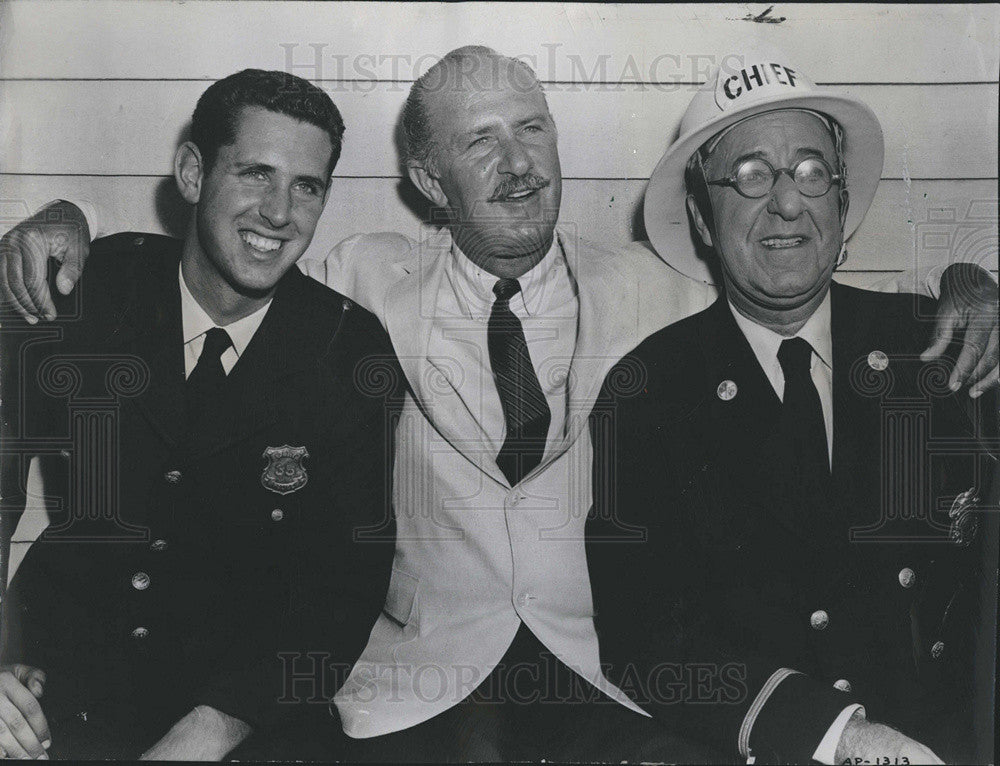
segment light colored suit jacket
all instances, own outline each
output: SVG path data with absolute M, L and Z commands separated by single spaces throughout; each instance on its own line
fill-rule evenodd
M 396 552 L 388 598 L 363 655 L 335 699 L 347 734 L 356 737 L 376 736 L 418 724 L 464 699 L 499 662 L 523 621 L 550 651 L 597 688 L 634 710 L 639 709 L 601 674 L 584 545 L 584 524 L 591 505 L 590 475 L 593 453 L 586 421 L 604 377 L 614 363 L 650 333 L 710 305 L 717 292 L 674 272 L 642 244 L 614 253 L 560 231 L 558 235 L 580 300 L 575 351 L 567 372 L 567 423 L 561 438 L 550 440 L 541 464 L 512 489 L 499 469 L 475 413 L 480 402 L 465 402 L 454 384 L 457 372 L 447 359 L 428 354 L 432 339 L 448 330 L 449 317 L 438 309 L 440 291 L 451 289 L 445 274 L 452 243 L 448 232 L 434 233 L 419 243 L 396 234 L 364 235 L 343 242 L 324 259 L 299 261 L 303 271 L 350 296 L 377 315 L 387 329 L 412 390 L 398 425 L 393 497 L 397 523 Z

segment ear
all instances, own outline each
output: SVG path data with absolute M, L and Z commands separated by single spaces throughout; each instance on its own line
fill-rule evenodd
M 713 242 L 711 233 L 700 211 L 693 195 L 689 194 L 686 198 L 686 202 L 689 213 L 700 236 L 705 245 L 709 247 L 713 247 Z
M 203 159 L 199 149 L 194 143 L 189 141 L 184 143 L 177 149 L 174 159 L 174 176 L 179 191 L 183 199 L 190 204 L 197 204 L 200 199 L 202 181 L 204 177 L 204 168 Z
M 423 195 L 435 205 L 439 207 L 448 207 L 448 200 L 441 187 L 438 177 L 430 172 L 427 168 L 412 164 L 407 167 L 410 179 Z

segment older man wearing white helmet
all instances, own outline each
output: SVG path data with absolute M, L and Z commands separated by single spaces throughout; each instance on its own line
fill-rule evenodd
M 648 337 L 609 373 L 595 409 L 610 424 L 595 471 L 595 512 L 588 526 L 588 554 L 603 659 L 615 668 L 608 677 L 637 696 L 657 718 L 753 759 L 787 762 L 940 762 L 935 752 L 964 761 L 974 753 L 972 718 L 975 603 L 994 522 L 979 514 L 996 462 L 975 437 L 995 426 L 995 396 L 971 401 L 948 388 L 949 364 L 919 360 L 932 301 L 852 289 L 832 282 L 833 271 L 844 257 L 844 240 L 858 227 L 873 198 L 883 164 L 883 135 L 873 111 L 855 98 L 818 89 L 782 53 L 756 52 L 730 58 L 690 103 L 677 141 L 668 148 L 651 179 L 645 202 L 646 226 L 656 250 L 681 272 L 710 281 L 717 267 L 725 292 L 709 309 Z M 934 454 L 933 442 L 944 439 L 957 446 L 949 456 Z M 702 685 L 678 695 L 677 682 L 700 677 Z M 700 256 L 691 239 L 691 228 L 713 255 Z M 919 740 L 865 718 L 888 721 Z M 607 465 L 616 466 L 615 484 L 605 482 Z M 986 280 L 976 290 L 996 289 Z

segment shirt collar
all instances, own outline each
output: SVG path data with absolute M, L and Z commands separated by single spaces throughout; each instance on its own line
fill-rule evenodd
M 820 305 L 794 337 L 799 337 L 807 341 L 820 359 L 832 370 L 832 347 L 830 294 L 829 290 Z M 775 363 L 781 342 L 787 338 L 759 324 L 741 314 L 729 301 L 729 308 L 738 326 L 743 333 L 762 365 Z
M 193 296 L 186 284 L 182 271 L 179 267 L 179 282 L 180 286 L 183 339 L 185 345 L 203 335 L 209 330 L 217 326 Z M 264 306 L 253 313 L 224 327 L 231 340 L 237 357 L 241 356 L 260 326 L 272 302 L 268 301 Z
M 572 289 L 565 258 L 558 236 L 554 236 L 552 244 L 544 257 L 530 270 L 517 279 L 522 290 L 509 301 L 513 310 L 520 308 L 529 316 L 537 315 L 546 307 L 572 297 Z M 499 278 L 475 265 L 453 241 L 451 249 L 451 275 L 461 310 L 472 318 L 489 318 L 495 299 L 493 288 Z M 570 294 L 563 297 L 563 287 L 569 290 Z

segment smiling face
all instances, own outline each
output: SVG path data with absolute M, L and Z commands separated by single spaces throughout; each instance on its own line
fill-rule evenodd
M 753 319 L 769 321 L 780 315 L 808 318 L 823 299 L 830 283 L 843 240 L 840 200 L 836 183 L 823 197 L 804 197 L 788 174 L 781 173 L 771 192 L 760 199 L 746 199 L 733 188 L 721 186 L 708 187 L 715 225 L 709 232 L 699 214 L 694 216 L 705 243 L 713 246 L 721 260 L 728 299 L 743 313 Z M 714 180 L 731 175 L 742 160 L 761 157 L 775 168 L 789 168 L 806 157 L 822 157 L 833 169 L 838 166 L 835 148 L 828 128 L 815 116 L 804 112 L 785 110 L 765 113 L 744 121 L 726 133 L 704 163 L 706 179 Z
M 208 173 L 196 169 L 197 188 L 181 186 L 185 199 L 196 204 L 195 228 L 185 243 L 183 262 L 185 280 L 203 307 L 218 321 L 217 313 L 249 314 L 269 299 L 282 276 L 291 268 L 309 245 L 324 205 L 333 146 L 325 130 L 289 116 L 257 107 L 244 107 L 233 144 L 221 146 Z
M 448 79 L 448 86 L 428 95 L 427 111 L 435 148 L 424 178 L 411 174 L 418 186 L 434 203 L 451 210 L 453 236 L 463 252 L 479 266 L 499 276 L 519 277 L 544 256 L 550 247 L 561 198 L 561 172 L 558 155 L 556 129 L 540 87 L 524 68 L 503 58 L 483 58 L 481 74 Z

